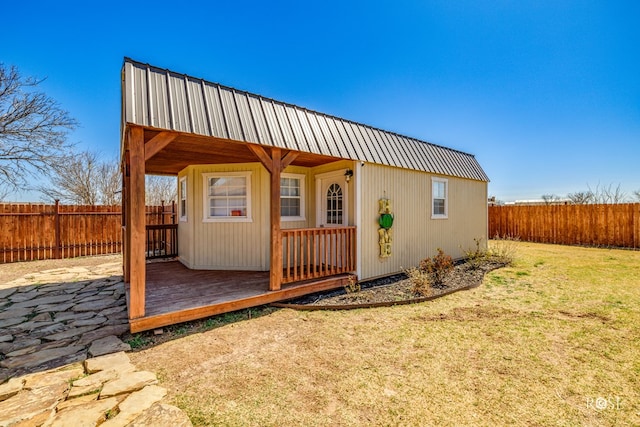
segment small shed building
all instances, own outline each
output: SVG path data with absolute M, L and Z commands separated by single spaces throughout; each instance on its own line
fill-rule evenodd
M 125 58 L 122 73 L 122 130 L 121 151 L 123 178 L 124 275 L 127 285 L 131 331 L 136 332 L 343 286 L 354 274 L 360 281 L 392 274 L 414 265 L 440 248 L 455 258 L 463 257 L 463 249 L 475 247 L 474 238 L 487 238 L 487 176 L 473 155 L 307 109 Z M 178 261 L 148 264 L 159 226 L 145 225 L 145 174 L 173 175 L 178 177 L 177 223 L 163 226 L 163 242 L 172 245 Z

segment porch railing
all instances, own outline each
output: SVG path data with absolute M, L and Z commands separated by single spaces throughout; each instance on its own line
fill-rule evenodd
M 177 224 L 158 224 L 154 225 L 146 225 L 146 258 L 149 259 L 174 257 L 178 255 L 178 245 Z
M 282 282 L 287 283 L 356 271 L 356 226 L 347 227 L 295 229 L 282 230 L 283 260 L 284 273 Z

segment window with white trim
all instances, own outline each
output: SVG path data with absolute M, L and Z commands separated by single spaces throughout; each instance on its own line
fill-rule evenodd
M 448 180 L 444 178 L 440 178 L 432 177 L 432 219 L 443 219 L 448 218 Z
M 281 176 L 281 219 L 284 221 L 296 221 L 305 220 L 305 175 L 299 174 L 286 174 L 284 172 Z
M 205 195 L 203 221 L 244 222 L 251 221 L 251 172 L 228 172 L 226 173 L 211 173 L 203 174 Z
M 187 221 L 187 177 L 181 177 L 179 183 L 179 218 L 182 223 Z

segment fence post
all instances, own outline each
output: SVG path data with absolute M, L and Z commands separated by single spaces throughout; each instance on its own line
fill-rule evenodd
M 54 219 L 55 229 L 54 241 L 55 239 L 55 259 L 62 259 L 61 240 L 61 225 L 60 220 L 59 201 L 57 198 L 55 201 Z

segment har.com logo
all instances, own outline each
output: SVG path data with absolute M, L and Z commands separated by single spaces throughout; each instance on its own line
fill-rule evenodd
M 611 397 L 613 396 L 603 397 L 599 396 L 597 397 L 586 397 L 586 404 L 587 408 L 597 410 L 595 411 L 614 410 L 621 410 L 621 398 L 618 396 Z

